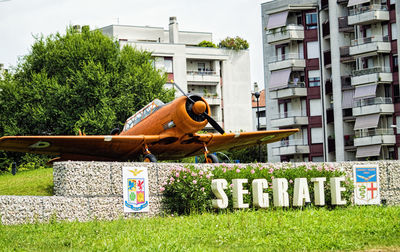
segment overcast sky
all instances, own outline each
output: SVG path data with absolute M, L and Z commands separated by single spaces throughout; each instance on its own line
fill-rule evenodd
M 222 39 L 228 36 L 241 36 L 250 43 L 251 77 L 252 83 L 257 82 L 263 87 L 262 37 L 261 20 L 261 3 L 266 1 L 258 0 L 202 0 L 198 1 L 188 0 L 170 0 L 166 1 L 156 0 L 70 0 L 0 0 L 0 63 L 4 63 L 6 67 L 16 66 L 18 57 L 27 55 L 34 40 L 33 35 L 43 34 L 44 36 L 57 32 L 64 33 L 66 26 L 78 24 L 83 25 L 90 25 L 91 29 L 103 27 L 112 24 L 150 26 L 163 27 L 168 30 L 169 16 L 176 16 L 178 21 L 180 30 L 209 32 L 213 33 L 213 42 L 217 43 Z

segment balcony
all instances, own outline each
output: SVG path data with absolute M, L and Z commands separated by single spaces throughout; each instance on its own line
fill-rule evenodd
M 354 88 L 351 84 L 351 77 L 349 76 L 341 76 L 341 82 L 342 90 L 354 89 Z
M 326 68 L 330 68 L 331 66 L 331 52 L 332 51 L 328 50 L 323 52 L 324 60 L 324 65 Z
M 287 87 L 270 91 L 270 98 L 273 99 L 286 99 L 298 97 L 306 97 L 307 95 L 307 89 L 304 82 L 298 82 L 295 84 L 294 82 L 290 82 Z
M 353 112 L 353 116 L 358 116 L 370 114 L 393 114 L 394 112 L 394 105 L 392 101 L 392 98 L 388 97 L 377 97 L 373 98 L 370 98 L 359 100 L 354 103 Z
M 341 56 L 340 60 L 342 63 L 346 63 L 350 62 L 355 61 L 355 58 L 352 56 L 350 56 L 350 46 L 343 46 L 341 47 L 340 48 L 340 58 Z
M 389 37 L 387 36 L 371 36 L 373 37 L 368 37 L 357 39 L 351 41 L 350 54 L 351 56 L 364 57 L 376 55 L 379 53 L 390 53 L 391 49 L 391 44 L 389 41 Z
M 218 98 L 220 97 L 213 95 L 215 96 L 206 95 L 202 95 L 203 99 L 204 97 L 206 101 L 209 105 L 220 105 L 221 103 L 221 98 Z
M 217 85 L 220 81 L 220 75 L 218 74 L 214 71 L 187 71 L 187 82 L 191 84 L 189 85 L 195 85 L 195 83 L 198 83 L 198 85 L 204 85 L 204 83 L 206 83 L 210 85 Z
M 394 145 L 396 142 L 396 138 L 394 134 L 394 130 L 391 128 L 376 128 L 378 129 L 359 130 L 355 132 L 354 146 L 359 147 L 357 146 L 376 145 L 380 144 L 385 145 Z
M 295 53 L 290 53 L 288 54 L 280 55 L 272 57 L 269 58 L 269 63 L 268 68 L 269 66 L 269 71 L 273 71 L 288 68 L 292 68 L 293 71 L 303 71 L 306 65 L 303 54 Z
M 273 154 L 278 156 L 285 155 L 305 154 L 309 154 L 310 152 L 310 147 L 309 147 L 307 142 L 302 139 L 296 139 L 292 140 L 283 140 L 281 141 L 279 146 L 274 148 L 273 149 Z
M 353 150 L 354 148 L 354 141 L 355 135 L 344 135 L 344 148 L 346 151 Z
M 340 17 L 338 18 L 339 30 L 341 32 L 354 32 L 354 26 L 348 24 L 348 16 L 343 16 L 345 17 Z
M 355 70 L 352 72 L 351 83 L 352 86 L 371 83 L 389 83 L 393 82 L 393 75 L 390 70 L 392 70 L 388 67 L 385 67 L 378 66 L 374 67 L 365 69 Z
M 304 27 L 300 25 L 290 24 L 284 27 L 268 30 L 267 35 L 267 40 L 269 44 L 275 45 L 280 44 L 287 43 L 293 40 L 303 40 L 304 38 Z
M 389 12 L 386 5 L 373 4 L 373 5 L 359 7 L 349 11 L 349 16 L 348 21 L 349 25 L 365 25 L 389 20 Z
M 272 116 L 271 121 L 271 125 L 273 128 L 290 127 L 294 127 L 302 125 L 308 125 L 308 118 L 305 112 L 284 112 L 286 113 L 279 114 Z
M 322 33 L 324 38 L 329 38 L 330 36 L 330 26 L 329 21 L 322 24 Z

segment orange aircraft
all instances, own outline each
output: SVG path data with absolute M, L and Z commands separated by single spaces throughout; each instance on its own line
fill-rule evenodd
M 156 99 L 140 110 L 127 120 L 121 133 L 116 129 L 112 131 L 110 135 L 49 136 L 5 136 L 0 139 L 0 150 L 55 155 L 59 156 L 49 162 L 70 160 L 81 161 L 120 161 L 137 160 L 143 155 L 144 162 L 155 162 L 159 160 L 172 160 L 190 156 L 205 155 L 206 162 L 215 163 L 219 161 L 211 152 L 226 150 L 260 144 L 272 143 L 297 132 L 298 129 L 232 133 L 225 133 L 215 120 L 211 119 L 210 107 L 204 98 L 197 95 L 184 95 L 167 104 Z M 209 122 L 220 134 L 209 133 L 201 134 L 196 133 L 204 128 Z

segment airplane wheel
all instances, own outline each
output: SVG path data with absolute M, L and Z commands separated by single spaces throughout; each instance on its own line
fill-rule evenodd
M 142 161 L 146 162 L 150 162 L 154 163 L 158 161 L 157 160 L 156 157 L 152 154 L 147 154 L 144 156 L 144 160 Z
M 207 154 L 207 158 L 206 163 L 219 163 L 219 161 L 216 155 L 212 154 Z

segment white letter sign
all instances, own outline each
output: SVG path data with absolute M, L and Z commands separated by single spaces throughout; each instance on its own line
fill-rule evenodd
M 266 179 L 254 179 L 252 182 L 253 203 L 254 206 L 260 208 L 265 208 L 269 207 L 269 197 L 268 193 L 264 193 L 263 190 L 268 188 L 268 183 Z
M 326 178 L 324 177 L 318 177 L 316 178 L 311 178 L 311 181 L 314 182 L 314 191 L 315 205 L 322 206 L 326 205 L 325 204 L 324 184 L 324 183 L 326 180 Z
M 227 189 L 227 181 L 224 179 L 213 179 L 212 182 L 211 187 L 212 191 L 217 198 L 212 200 L 212 204 L 214 208 L 218 208 L 223 209 L 228 207 L 228 198 L 224 190 L 225 189 Z
M 304 202 L 310 202 L 310 196 L 308 188 L 307 179 L 305 178 L 295 178 L 294 185 L 294 189 L 293 206 L 303 206 Z
M 149 212 L 149 189 L 148 185 L 149 183 L 148 176 L 148 172 L 146 167 L 138 167 L 140 168 L 132 167 L 122 167 L 123 175 L 123 185 L 124 207 L 124 212 Z
M 249 204 L 247 203 L 243 203 L 243 194 L 248 194 L 248 190 L 244 190 L 243 188 L 243 184 L 245 183 L 249 183 L 247 179 L 234 179 L 232 180 L 233 188 L 232 192 L 233 202 L 233 208 L 248 208 L 249 206 Z
M 273 196 L 274 206 L 279 207 L 285 207 L 289 206 L 289 196 L 287 191 L 288 189 L 288 182 L 286 178 L 277 178 L 272 180 L 273 186 Z
M 345 188 L 340 186 L 340 182 L 345 181 L 345 178 L 343 177 L 332 177 L 331 179 L 330 177 L 331 196 L 331 201 L 332 205 L 345 205 L 346 203 L 346 201 L 341 199 L 341 192 L 345 191 L 346 190 Z

